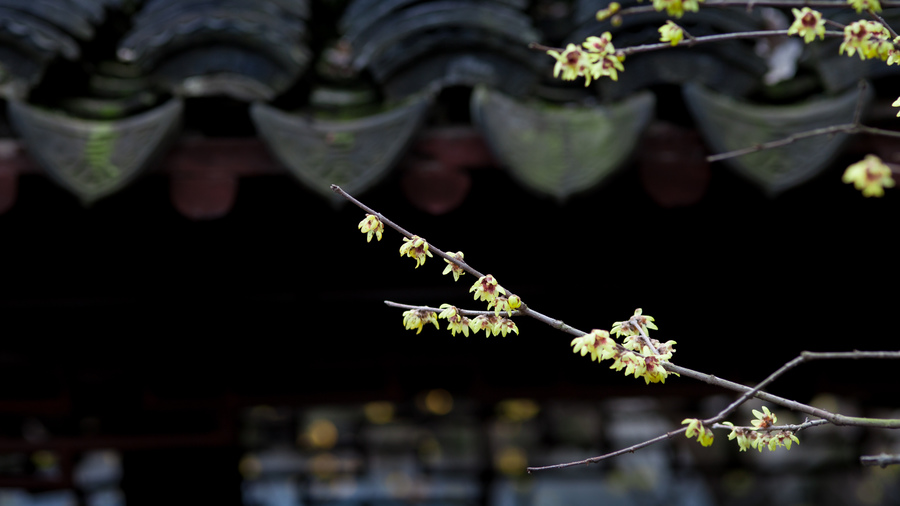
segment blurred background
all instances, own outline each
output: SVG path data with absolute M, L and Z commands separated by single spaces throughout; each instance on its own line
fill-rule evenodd
M 861 468 L 858 456 L 900 451 L 895 432 L 828 427 L 809 429 L 791 451 L 740 453 L 723 431 L 710 449 L 682 437 L 596 465 L 526 475 L 524 467 L 580 460 L 624 447 L 679 427 L 682 419 L 712 416 L 735 396 L 686 377 L 648 386 L 571 353 L 570 337 L 534 321 L 519 320 L 520 336 L 467 338 L 428 326 L 419 334 L 402 329 L 402 313 L 382 301 L 478 309 L 467 290 L 475 279 L 440 276 L 445 262 L 431 258 L 420 269 L 398 254 L 401 236 L 392 231 L 369 245 L 355 227 L 365 214 L 332 194 L 327 185 L 336 182 L 374 208 L 445 251 L 462 250 L 472 267 L 492 274 L 533 308 L 585 331 L 628 318 L 638 306 L 657 319 L 659 340 L 678 340 L 675 363 L 751 385 L 803 351 L 896 350 L 894 233 L 898 198 L 869 199 L 839 180 L 846 166 L 873 152 L 893 167 L 900 159 L 895 143 L 872 136 L 818 138 L 712 165 L 704 156 L 851 119 L 858 106 L 868 124 L 891 126 L 897 69 L 841 57 L 826 43 L 802 47 L 787 38 L 629 57 L 618 82 L 566 83 L 552 79 L 553 59 L 527 48 L 528 42 L 561 45 L 612 29 L 617 47 L 654 41 L 663 16 L 637 15 L 616 28 L 592 19 L 602 1 L 254 1 L 0 0 L 0 203 L 4 270 L 0 297 L 0 505 L 220 504 L 307 505 L 803 504 L 900 504 L 897 468 Z M 791 371 L 772 385 L 771 392 L 849 415 L 900 418 L 895 364 L 865 361 L 812 363 Z M 687 14 L 681 22 L 693 35 L 788 25 L 789 13 L 767 9 Z M 803 422 L 801 415 L 778 409 L 779 422 Z M 731 419 L 746 426 L 754 401 Z

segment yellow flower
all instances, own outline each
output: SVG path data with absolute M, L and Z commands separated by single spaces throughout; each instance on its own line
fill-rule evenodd
M 661 11 L 665 9 L 668 15 L 681 18 L 686 11 L 693 12 L 697 12 L 699 9 L 699 3 L 704 0 L 653 0 L 653 6 L 656 11 Z
M 472 286 L 468 292 L 475 292 L 474 299 L 488 302 L 493 301 L 494 298 L 501 294 L 505 295 L 506 293 L 505 289 L 489 274 L 478 279 Z
M 587 57 L 587 53 L 571 42 L 562 53 L 552 50 L 548 50 L 547 54 L 555 58 L 556 62 L 554 69 L 554 77 L 560 77 L 564 80 L 574 80 L 579 76 L 585 76 L 590 63 Z
M 730 440 L 734 440 L 736 439 L 739 446 L 739 451 L 745 451 L 751 447 L 751 442 L 748 436 L 748 431 L 743 428 L 738 428 L 734 427 L 733 423 L 729 422 L 723 422 L 723 425 L 727 425 L 732 427 L 732 431 L 727 438 Z
M 609 368 L 618 371 L 625 369 L 625 375 L 628 376 L 633 374 L 635 378 L 642 376 L 646 370 L 646 366 L 644 358 L 630 351 L 616 353 L 614 356 L 614 362 Z
M 792 8 L 795 19 L 788 31 L 788 35 L 796 34 L 804 39 L 805 43 L 811 43 L 817 36 L 824 41 L 825 27 L 825 22 L 820 12 L 805 7 L 801 9 Z
M 847 0 L 848 5 L 849 5 L 855 9 L 857 13 L 861 13 L 863 10 L 868 11 L 876 12 L 881 12 L 882 9 L 878 0 Z
M 865 197 L 875 196 L 880 197 L 884 195 L 884 188 L 889 188 L 894 187 L 895 183 L 892 177 L 892 171 L 879 157 L 869 154 L 861 161 L 851 165 L 845 170 L 842 179 L 844 183 L 853 183 L 856 189 L 861 191 Z M 900 105 L 900 99 L 893 104 Z
M 591 353 L 591 360 L 599 362 L 603 360 L 614 358 L 618 352 L 615 341 L 609 337 L 609 333 L 604 330 L 594 329 L 592 332 L 573 339 L 570 345 L 573 346 L 573 352 L 584 357 L 587 353 Z
M 596 14 L 597 21 L 603 21 L 611 17 L 617 13 L 621 8 L 620 4 L 616 2 L 613 2 L 608 5 L 606 9 L 599 10 Z
M 403 238 L 404 243 L 400 249 L 400 256 L 408 256 L 416 260 L 416 268 L 421 265 L 423 265 L 427 257 L 432 257 L 428 244 L 424 239 L 414 235 L 412 238 Z
M 403 313 L 403 321 L 405 328 L 410 330 L 417 329 L 417 336 L 421 331 L 424 324 L 433 323 L 439 330 L 439 324 L 435 312 L 423 310 L 409 310 Z
M 766 428 L 775 425 L 777 421 L 777 416 L 771 413 L 767 407 L 763 406 L 763 412 L 756 410 L 752 410 L 753 415 L 758 419 L 752 420 L 751 423 L 754 427 L 758 428 Z
M 669 42 L 673 46 L 677 46 L 683 38 L 684 34 L 681 27 L 670 20 L 668 20 L 665 25 L 664 25 L 658 29 L 661 36 L 661 42 Z
M 465 270 L 457 264 L 445 259 L 445 262 L 448 264 L 445 268 L 442 274 L 445 275 L 449 273 L 453 273 L 454 281 L 458 281 L 459 277 L 465 274 Z M 460 252 L 452 253 L 448 252 L 448 255 L 458 260 L 462 261 L 464 257 L 463 251 L 458 251 Z
M 653 322 L 656 320 L 650 316 L 642 315 L 642 308 L 637 308 L 630 320 L 614 322 L 610 333 L 615 333 L 617 337 L 639 335 L 642 330 L 645 335 L 648 334 L 648 329 L 658 330 L 658 328 Z
M 519 332 L 517 326 L 513 320 L 507 318 L 499 317 L 494 324 L 493 331 L 494 336 L 498 331 L 504 338 L 509 333 L 515 332 L 518 336 Z
M 689 439 L 695 436 L 704 448 L 712 445 L 714 439 L 714 435 L 711 429 L 705 427 L 699 419 L 684 419 L 681 425 L 688 424 L 685 434 Z
M 445 303 L 440 306 L 443 311 L 438 316 L 438 318 L 443 318 L 448 320 L 448 328 L 453 336 L 458 332 L 463 333 L 465 337 L 468 337 L 469 327 L 469 322 L 468 318 L 462 315 L 458 314 L 458 309 L 454 306 Z
M 846 50 L 848 57 L 858 53 L 861 60 L 877 58 L 884 60 L 888 59 L 894 47 L 890 39 L 890 33 L 880 22 L 860 20 L 852 23 L 844 28 L 844 40 L 839 48 L 839 54 L 843 54 Z
M 382 238 L 384 227 L 383 223 L 375 216 L 371 214 L 367 214 L 366 218 L 359 223 L 358 226 L 362 233 L 367 233 L 367 242 L 370 242 L 374 234 L 379 242 Z
M 892 107 L 900 107 L 900 98 L 897 99 L 897 100 L 892 103 Z M 900 117 L 900 112 L 898 112 L 896 117 Z
M 648 347 L 644 347 L 644 354 L 646 355 L 644 359 L 645 367 L 645 371 L 642 376 L 645 380 L 647 384 L 652 383 L 665 383 L 668 373 L 662 364 L 671 358 L 671 354 L 663 355 L 653 355 L 651 351 Z
M 889 66 L 895 64 L 900 64 L 900 51 L 893 48 L 888 51 L 888 57 L 886 63 Z M 900 37 L 894 39 L 893 44 L 895 45 L 900 43 Z M 897 106 L 895 101 L 894 107 Z M 897 114 L 900 116 L 900 113 Z
M 611 41 L 612 36 L 610 32 L 604 32 L 601 37 L 591 36 L 586 39 L 582 44 L 589 52 L 588 57 L 590 61 L 594 62 L 600 59 L 593 55 L 600 55 L 611 54 L 615 52 L 615 49 Z

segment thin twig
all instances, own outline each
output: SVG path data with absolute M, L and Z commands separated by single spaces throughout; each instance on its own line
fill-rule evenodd
M 428 311 L 440 313 L 444 309 L 425 306 L 404 304 L 385 300 L 384 304 L 390 307 L 405 309 Z M 478 310 L 469 310 L 457 308 L 457 313 L 466 316 L 477 316 L 486 315 L 484 316 L 496 315 L 495 311 L 489 310 L 484 311 Z M 520 315 L 521 311 L 514 311 L 510 312 L 504 311 L 500 311 L 499 316 L 512 317 Z
M 788 36 L 788 30 L 761 30 L 757 31 L 734 32 L 728 33 L 694 37 L 689 40 L 682 40 L 675 46 L 668 42 L 664 42 L 640 45 L 617 49 L 616 54 L 627 56 L 635 54 L 665 49 L 674 47 L 691 46 L 707 43 L 712 43 L 730 40 L 752 39 L 777 36 Z M 844 37 L 843 32 L 833 31 L 824 31 L 825 37 Z
M 749 147 L 709 156 L 705 159 L 709 162 L 714 162 L 736 157 L 760 151 L 784 146 L 803 139 L 816 136 L 840 133 L 852 134 L 865 133 L 882 136 L 900 138 L 900 131 L 895 131 L 848 123 L 849 124 L 834 125 L 793 134 L 782 139 L 759 144 Z
M 891 38 L 894 39 L 899 35 L 882 16 L 875 12 L 869 9 L 868 13 L 875 19 L 879 22 L 888 30 L 891 35 Z
M 694 36 L 680 41 L 674 46 L 669 42 L 652 43 L 616 49 L 616 54 L 626 56 L 676 47 L 690 47 L 701 44 L 720 42 L 730 40 L 738 40 L 780 36 L 788 36 L 788 30 L 759 30 L 755 31 L 734 32 L 702 36 Z M 548 46 L 532 42 L 528 47 L 535 50 L 544 51 L 552 50 L 561 53 L 566 49 Z M 825 31 L 824 35 L 828 37 L 844 37 L 843 32 L 833 31 Z
M 747 390 L 739 399 L 729 405 L 715 416 L 701 422 L 705 426 L 710 426 L 714 428 L 726 428 L 732 431 L 733 427 L 717 424 L 730 413 L 753 396 L 761 397 L 761 388 L 800 363 L 823 359 L 857 359 L 864 358 L 887 359 L 900 359 L 900 352 L 809 352 L 803 351 L 799 356 L 785 364 L 754 387 L 742 387 Z M 829 423 L 837 425 L 848 425 L 884 428 L 900 428 L 900 419 L 876 419 L 849 417 L 812 408 L 812 410 L 827 416 L 807 412 L 824 420 L 808 421 L 796 427 L 799 429 Z M 528 472 L 563 468 L 594 463 L 626 453 L 632 453 L 637 450 L 670 438 L 685 431 L 685 427 L 614 452 L 583 460 L 545 466 L 527 468 Z
M 376 216 L 381 222 L 397 231 L 407 238 L 412 238 L 414 235 L 409 232 L 373 209 L 367 206 L 346 192 L 337 185 L 333 184 L 331 186 L 332 191 L 339 194 L 358 207 L 362 209 L 369 214 Z M 429 243 L 429 250 L 438 256 L 460 267 L 477 278 L 483 277 L 484 275 L 472 268 L 464 261 L 451 256 Z
M 891 465 L 900 464 L 900 455 L 896 454 L 885 454 L 884 453 L 874 456 L 860 456 L 860 462 L 862 466 L 879 466 L 883 468 Z
M 823 419 L 809 421 L 808 420 L 801 424 L 793 424 L 760 428 L 749 426 L 733 426 L 716 423 L 712 424 L 709 428 L 716 429 L 725 429 L 730 430 L 739 429 L 750 430 L 760 432 L 785 431 L 790 431 L 796 434 L 801 431 L 808 428 L 831 423 Z

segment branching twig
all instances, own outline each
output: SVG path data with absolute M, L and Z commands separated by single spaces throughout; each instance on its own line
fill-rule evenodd
M 848 425 L 883 428 L 900 428 L 900 419 L 878 419 L 847 416 L 830 412 L 767 393 L 763 388 L 791 369 L 802 363 L 815 360 L 838 359 L 900 359 L 900 351 L 867 352 L 863 351 L 841 352 L 804 352 L 782 366 L 754 387 L 749 387 L 676 365 L 669 362 L 662 362 L 662 366 L 668 371 L 741 393 L 741 396 L 713 417 L 703 421 L 704 426 L 723 428 L 718 423 L 740 406 L 753 397 L 820 418 L 797 426 L 784 426 L 794 430 L 830 423 L 836 425 Z M 540 470 L 555 469 L 593 463 L 625 453 L 629 453 L 684 432 L 688 428 L 681 428 L 661 435 L 654 438 L 611 453 L 579 461 L 540 467 L 529 467 L 528 472 Z M 518 311 L 504 312 L 505 316 L 528 315 L 564 332 L 581 337 L 587 333 L 533 310 L 524 305 Z M 409 238 L 413 237 L 410 233 L 379 213 L 358 201 L 336 185 L 331 185 L 332 190 L 340 194 L 368 213 L 374 215 L 385 224 Z M 483 276 L 466 264 L 429 244 L 429 249 L 445 259 L 462 267 L 468 272 L 479 277 Z M 401 304 L 389 301 L 384 303 L 392 307 L 438 312 L 442 309 L 424 306 Z M 469 316 L 495 313 L 490 311 L 457 310 L 462 314 Z M 653 347 L 648 336 L 640 329 L 640 337 L 658 355 L 658 351 Z
M 814 360 L 825 359 L 842 359 L 879 358 L 900 359 L 900 352 L 855 352 L 803 352 L 797 357 L 784 365 L 754 387 L 742 387 L 747 390 L 742 396 L 722 410 L 714 417 L 702 421 L 703 425 L 713 428 L 725 428 L 732 431 L 734 427 L 718 424 L 734 410 L 753 396 L 761 397 L 761 388 L 770 383 L 790 369 L 802 363 Z M 821 420 L 808 421 L 803 424 L 795 426 L 782 426 L 789 430 L 799 430 L 809 427 L 831 423 L 837 425 L 849 425 L 884 428 L 900 428 L 900 419 L 876 419 L 849 417 L 812 408 L 823 415 Z M 617 451 L 588 459 L 547 466 L 535 467 L 527 467 L 528 472 L 563 468 L 594 463 L 625 453 L 632 453 L 637 450 L 667 439 L 686 431 L 688 427 L 684 427 Z M 775 426 L 767 430 L 776 430 Z
M 788 30 L 760 30 L 756 31 L 735 32 L 703 36 L 695 36 L 680 41 L 674 46 L 668 42 L 653 43 L 616 49 L 616 54 L 624 56 L 679 47 L 690 47 L 701 44 L 720 42 L 730 40 L 755 39 L 764 37 L 783 36 L 788 36 Z M 553 50 L 559 52 L 563 52 L 564 48 L 559 48 L 547 46 L 537 43 L 530 43 L 529 48 L 542 51 Z M 830 37 L 844 37 L 843 32 L 833 31 L 825 31 L 825 36 Z
M 811 137 L 840 133 L 853 134 L 866 133 L 883 136 L 900 138 L 900 131 L 895 131 L 848 123 L 849 124 L 834 125 L 802 132 L 796 133 L 782 139 L 759 144 L 749 147 L 709 156 L 706 158 L 708 162 L 714 162 L 736 157 L 764 150 L 785 146 L 799 140 Z

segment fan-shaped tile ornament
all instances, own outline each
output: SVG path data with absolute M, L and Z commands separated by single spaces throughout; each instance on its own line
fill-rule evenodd
M 0 97 L 16 100 L 22 100 L 42 78 L 46 64 L 60 55 L 69 60 L 76 60 L 80 55 L 79 46 L 71 36 L 45 20 L 28 13 L 9 8 L 0 4 Z
M 520 102 L 487 87 L 477 87 L 472 98 L 472 114 L 485 135 L 493 151 L 508 169 L 511 175 L 524 186 L 540 194 L 551 196 L 563 201 L 574 194 L 594 187 L 616 171 L 633 151 L 642 132 L 653 115 L 655 98 L 649 91 L 634 95 L 625 100 L 608 105 L 567 107 L 536 102 Z
M 48 175 L 87 204 L 120 190 L 146 169 L 166 148 L 179 129 L 183 105 L 180 99 L 175 98 L 157 107 L 131 117 L 117 120 L 88 120 L 76 118 L 18 101 L 10 101 L 8 107 L 9 117 L 22 138 L 30 154 Z
M 156 80 L 175 94 L 182 96 L 228 95 L 239 100 L 270 100 L 293 84 L 298 76 L 305 70 L 310 60 L 310 50 L 301 42 L 307 30 L 303 20 L 257 9 L 242 4 L 230 5 L 189 4 L 183 9 L 167 9 L 155 15 L 148 14 L 125 36 L 116 53 L 122 61 L 132 62 L 153 73 Z
M 867 88 L 862 97 L 856 88 L 834 97 L 824 97 L 786 105 L 765 105 L 741 101 L 694 84 L 683 86 L 683 94 L 687 105 L 708 146 L 717 153 L 727 152 L 781 139 L 800 132 L 833 125 L 851 123 L 859 100 L 868 101 L 871 94 Z M 729 167 L 759 186 L 772 196 L 812 178 L 825 169 L 842 147 L 848 135 L 838 134 L 833 136 L 823 135 L 799 140 L 785 146 L 756 152 L 722 161 Z
M 251 114 L 258 131 L 278 160 L 291 171 L 301 183 L 337 204 L 345 201 L 330 190 L 330 184 L 338 184 L 351 193 L 362 193 L 380 181 L 393 167 L 413 137 L 433 99 L 433 92 L 425 91 L 385 111 L 368 116 L 346 120 L 322 120 L 303 115 L 285 112 L 262 103 L 252 105 Z

